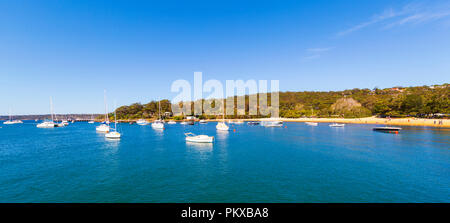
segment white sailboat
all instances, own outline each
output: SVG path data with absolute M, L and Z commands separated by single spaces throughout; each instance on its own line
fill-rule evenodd
M 160 102 L 159 100 L 159 104 L 158 117 L 159 119 L 154 121 L 151 125 L 153 127 L 151 128 L 160 129 L 164 129 L 164 123 L 162 119 L 161 121 L 160 113 L 161 107 Z
M 51 119 L 53 120 L 47 120 L 41 123 L 37 124 L 37 127 L 40 128 L 52 128 L 57 127 L 55 123 L 54 122 L 53 107 L 52 103 L 52 99 L 50 96 L 50 103 Z
M 216 129 L 222 131 L 227 131 L 229 130 L 229 126 L 227 124 L 226 126 L 225 119 L 225 109 L 223 112 L 223 117 L 222 122 L 218 122 L 217 126 L 216 124 Z
M 121 135 L 118 131 L 117 133 L 117 123 L 116 112 L 116 108 L 114 108 L 114 126 L 115 124 L 113 131 L 110 132 L 106 134 L 105 133 L 105 137 L 111 139 L 120 139 Z M 115 105 L 114 107 L 116 107 L 116 102 Z
M 101 124 L 101 125 L 96 127 L 96 131 L 100 132 L 107 133 L 110 131 L 109 120 L 107 109 L 106 96 L 106 90 L 104 90 L 104 96 L 105 112 L 105 124 Z
M 12 119 L 11 108 L 9 111 L 9 120 L 3 122 L 3 124 L 9 125 L 14 124 L 19 124 L 24 123 L 20 120 L 14 120 Z
M 93 113 L 91 116 L 91 120 L 87 123 L 91 124 L 95 124 L 94 123 Z

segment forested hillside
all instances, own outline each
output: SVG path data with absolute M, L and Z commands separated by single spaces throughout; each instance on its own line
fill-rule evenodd
M 398 117 L 412 116 L 421 117 L 427 117 L 436 116 L 436 114 L 450 114 L 449 101 L 450 103 L 450 89 L 448 84 L 441 85 L 414 87 L 398 87 L 383 89 L 356 89 L 341 91 L 319 92 L 280 92 L 280 116 L 288 118 L 311 117 L 344 117 L 349 118 L 373 116 L 371 115 Z M 122 106 L 117 109 L 117 114 L 119 119 L 151 118 L 157 116 L 158 106 L 158 101 L 152 101 L 146 104 L 137 103 L 127 106 Z M 162 113 L 171 111 L 171 104 L 169 100 L 161 100 L 161 107 Z M 230 116 L 227 118 L 246 118 L 251 116 L 246 115 L 244 116 Z M 246 96 L 246 112 L 248 112 L 248 96 Z M 214 116 L 207 116 L 207 118 L 217 118 Z

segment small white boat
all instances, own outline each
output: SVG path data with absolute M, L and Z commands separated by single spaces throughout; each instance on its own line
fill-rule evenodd
M 50 128 L 59 127 L 55 124 L 54 119 L 53 108 L 52 101 L 52 97 L 50 97 L 50 105 L 51 117 L 51 121 L 49 120 L 43 122 L 36 125 L 37 128 Z
M 186 138 L 185 138 L 187 142 L 205 143 L 212 143 L 214 141 L 214 137 L 213 136 L 201 135 L 196 135 L 192 133 L 185 133 Z
M 345 127 L 345 124 L 333 123 L 334 124 L 330 124 L 329 127 Z
M 62 126 L 68 126 L 69 125 L 68 121 L 64 120 L 60 123 L 64 125 Z M 72 121 L 72 123 L 73 123 L 73 122 Z
M 105 133 L 109 133 L 110 129 L 109 123 L 110 125 L 109 119 L 107 107 L 106 98 L 106 90 L 104 90 L 104 96 L 105 112 L 105 124 L 101 124 L 101 125 L 96 127 L 96 131 L 99 132 Z
M 96 131 L 99 132 L 108 133 L 110 130 L 110 126 L 106 124 L 101 124 L 101 125 L 96 127 Z
M 24 123 L 20 120 L 13 120 L 12 117 L 11 110 L 10 108 L 9 115 L 9 119 L 8 121 L 4 121 L 3 124 L 7 125 L 18 124 Z
M 316 122 L 305 122 L 306 125 L 313 126 L 318 126 L 318 123 Z
M 144 119 L 140 119 L 136 121 L 136 124 L 141 125 L 147 125 L 150 123 L 148 122 Z
M 158 117 L 159 119 L 154 121 L 151 125 L 153 127 L 151 128 L 160 129 L 164 129 L 164 122 L 161 118 L 160 115 L 160 111 L 161 109 L 160 100 L 158 106 L 159 108 L 158 113 Z
M 223 122 L 220 122 L 216 125 L 216 129 L 222 131 L 227 131 L 229 130 L 229 126 L 225 124 L 227 123 Z
M 24 123 L 20 120 L 7 120 L 9 121 L 4 121 L 3 124 L 8 125 L 15 124 L 19 124 Z
M 113 131 L 114 132 L 110 132 L 106 134 L 105 133 L 105 137 L 111 139 L 119 139 L 121 138 L 121 134 L 119 132 Z
M 114 111 L 114 123 L 115 125 L 113 131 L 106 134 L 105 135 L 106 138 L 111 139 L 120 139 L 121 135 L 118 131 L 117 133 L 117 125 L 116 112 L 116 108 Z M 116 106 L 117 105 L 113 106 L 116 107 Z
M 283 122 L 281 121 L 271 121 L 267 122 L 264 122 L 263 126 L 268 127 L 281 127 L 283 126 Z
M 202 124 L 207 124 L 207 121 L 205 120 L 200 120 L 199 123 Z
M 94 124 L 94 122 L 93 113 L 91 116 L 91 120 L 87 123 L 90 124 Z
M 37 126 L 35 127 L 42 128 L 52 128 L 56 127 L 56 124 L 52 121 L 44 121 L 44 122 L 37 124 Z
M 169 124 L 176 124 L 176 122 L 172 120 L 167 123 Z
M 397 133 L 403 128 L 397 127 L 391 127 L 385 126 L 383 127 L 375 127 L 374 126 L 373 131 L 390 132 Z
M 189 123 L 185 121 L 183 121 L 179 123 L 182 125 L 187 125 Z
M 241 124 L 245 123 L 241 120 L 237 120 L 239 121 L 236 121 L 233 123 L 237 124 Z
M 73 119 L 71 122 L 72 124 L 76 122 L 74 121 Z
M 151 125 L 152 128 L 159 129 L 164 129 L 164 125 L 162 121 L 160 120 L 155 120 Z

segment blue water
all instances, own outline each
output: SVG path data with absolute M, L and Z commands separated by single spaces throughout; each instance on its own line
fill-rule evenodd
M 286 128 L 267 128 L 259 126 L 235 125 L 228 134 L 215 131 L 215 123 L 194 126 L 166 125 L 166 131 L 157 131 L 148 126 L 120 124 L 119 129 L 123 134 L 121 141 L 107 141 L 103 134 L 95 133 L 95 124 L 75 123 L 63 128 L 47 129 L 37 129 L 34 123 L 28 122 L 22 125 L 1 125 L 0 132 L 0 202 L 450 202 L 450 129 L 406 128 L 398 134 L 374 132 L 371 125 L 348 125 L 344 128 L 332 128 L 321 122 L 318 127 L 311 127 L 301 123 L 286 123 Z M 214 144 L 187 144 L 184 140 L 184 132 L 212 135 L 216 137 Z

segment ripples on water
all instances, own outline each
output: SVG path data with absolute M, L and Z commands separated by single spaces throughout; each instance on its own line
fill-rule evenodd
M 77 123 L 62 128 L 48 129 L 37 129 L 34 123 L 28 122 L 22 125 L 2 126 L 0 130 L 0 202 L 450 202 L 450 130 L 406 126 L 398 135 L 371 131 L 372 125 L 348 125 L 344 128 L 331 128 L 323 122 L 317 128 L 300 123 L 286 123 L 287 128 L 267 128 L 260 126 L 232 125 L 229 132 L 216 131 L 214 123 L 191 126 L 167 125 L 164 131 L 155 130 L 148 126 L 120 124 L 119 129 L 123 134 L 121 140 L 106 140 L 104 135 L 95 132 L 95 124 Z M 186 143 L 184 139 L 185 132 L 215 136 L 215 142 L 211 144 Z

